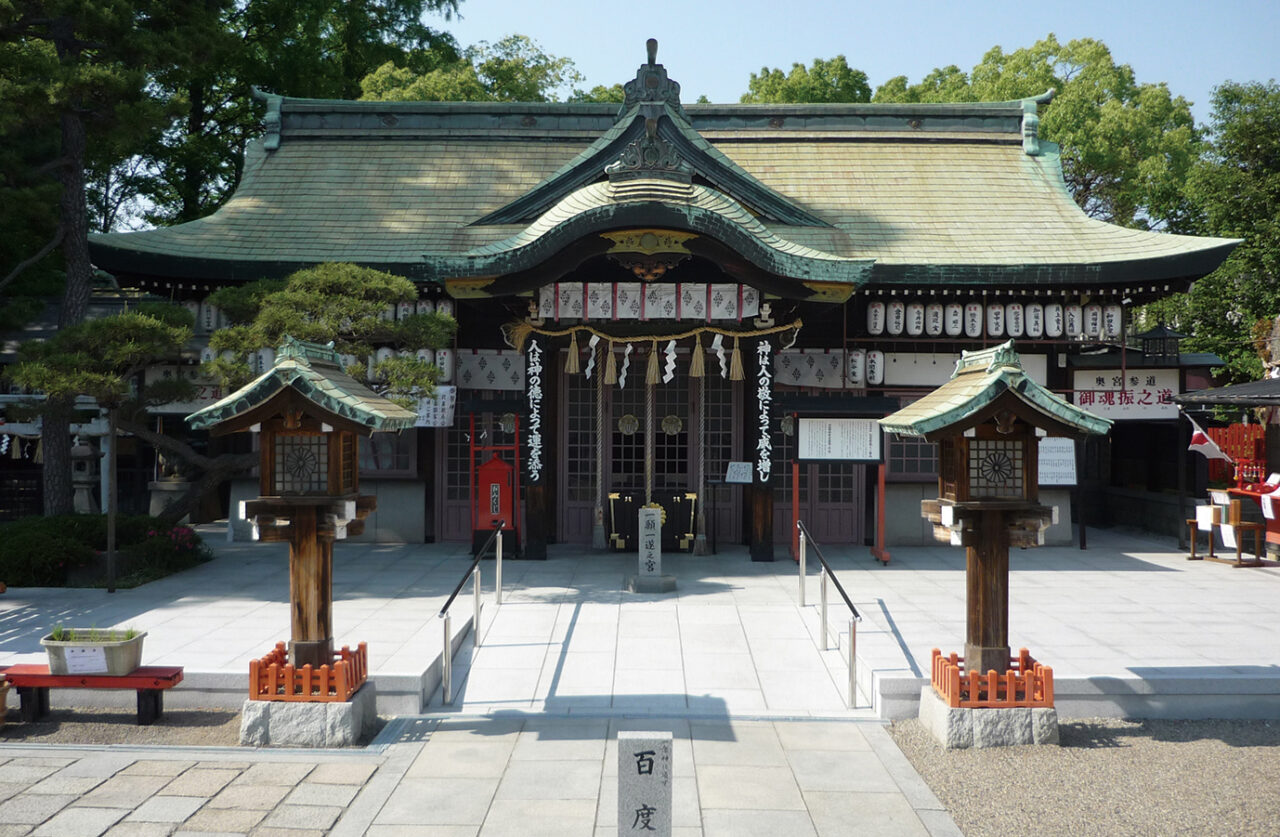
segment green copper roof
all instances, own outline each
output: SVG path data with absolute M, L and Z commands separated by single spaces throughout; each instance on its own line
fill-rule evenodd
M 1090 218 L 1074 203 L 1064 184 L 1058 149 L 1051 143 L 1024 140 L 1037 104 L 1033 99 L 992 103 L 820 105 L 685 105 L 657 63 L 642 65 L 622 114 L 609 104 L 352 102 L 271 97 L 264 139 L 250 144 L 238 191 L 210 217 L 162 229 L 90 236 L 94 263 L 119 275 L 216 284 L 281 275 L 322 261 L 345 261 L 386 270 L 420 281 L 436 281 L 492 246 L 503 246 L 583 189 L 612 177 L 605 170 L 645 136 L 663 142 L 688 166 L 689 182 L 724 194 L 780 239 L 836 258 L 873 261 L 866 284 L 872 287 L 1130 290 L 1147 298 L 1177 291 L 1217 268 L 1239 241 L 1122 228 Z M 661 227 L 672 217 L 672 202 L 652 201 L 612 209 L 630 227 Z M 563 246 L 564 239 L 544 235 L 544 246 Z
M 271 369 L 232 394 L 188 416 L 186 420 L 191 429 L 206 429 L 260 406 L 285 388 L 291 387 L 319 408 L 375 431 L 397 431 L 413 427 L 417 418 L 414 413 L 378 395 L 346 373 L 333 346 L 302 341 L 286 336 L 276 355 L 275 363 Z
M 612 229 L 649 223 L 710 234 L 729 244 L 762 269 L 778 275 L 799 280 L 860 285 L 868 281 L 872 260 L 833 255 L 786 239 L 769 229 L 731 197 L 709 187 L 660 179 L 635 179 L 586 185 L 559 201 L 529 226 L 506 239 L 476 248 L 462 257 L 428 253 L 428 259 L 442 278 L 497 275 L 528 269 L 577 238 Z
M 1011 341 L 983 351 L 963 352 L 951 379 L 922 398 L 879 421 L 885 431 L 913 436 L 927 436 L 941 430 L 964 423 L 1006 393 L 1011 393 L 1034 410 L 1081 434 L 1100 435 L 1108 432 L 1112 422 L 1073 405 L 1043 387 L 1027 376 Z

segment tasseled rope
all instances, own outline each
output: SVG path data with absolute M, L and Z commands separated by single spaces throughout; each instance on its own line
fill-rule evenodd
M 616 358 L 613 349 L 613 342 L 609 341 L 606 351 L 606 362 L 603 380 L 606 385 L 613 385 L 617 383 L 617 369 Z
M 576 335 L 576 331 L 571 333 L 571 339 L 568 351 L 568 356 L 566 361 L 565 370 L 566 374 L 578 374 L 580 371 L 580 364 L 579 349 Z
M 658 383 L 660 379 L 660 367 L 658 359 L 658 348 L 657 343 L 655 340 L 651 345 L 647 366 L 646 379 L 646 383 L 650 385 L 654 385 Z
M 740 339 L 735 336 L 734 345 L 731 357 L 729 379 L 733 381 L 740 381 L 745 379 L 742 359 L 739 345 Z
M 705 372 L 703 351 L 700 340 L 700 335 L 695 335 L 695 343 L 690 364 L 689 376 L 693 378 L 702 378 Z

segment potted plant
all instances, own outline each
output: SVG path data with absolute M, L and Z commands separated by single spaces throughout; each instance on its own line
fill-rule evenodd
M 129 674 L 140 666 L 143 640 L 147 634 L 133 629 L 66 628 L 56 624 L 50 634 L 40 640 L 49 657 L 50 673 L 55 675 L 70 674 L 90 674 L 120 676 Z

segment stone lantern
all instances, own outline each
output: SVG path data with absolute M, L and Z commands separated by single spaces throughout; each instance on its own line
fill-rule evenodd
M 77 436 L 76 441 L 70 452 L 72 463 L 72 481 L 74 490 L 73 507 L 76 514 L 99 514 L 99 507 L 92 490 L 99 484 L 98 462 L 101 456 L 95 448 Z
M 192 429 L 208 429 L 213 436 L 250 430 L 259 434 L 260 462 L 260 497 L 244 504 L 245 517 L 253 521 L 255 539 L 290 543 L 291 663 L 297 666 L 330 664 L 333 656 L 332 607 L 332 542 L 363 531 L 363 521 L 376 506 L 375 497 L 359 495 L 358 438 L 377 431 L 394 431 L 414 427 L 417 415 L 378 395 L 349 376 L 332 346 L 285 338 L 270 369 L 238 391 L 186 418 Z
M 1006 671 L 1011 663 L 1008 630 L 1008 548 L 1043 545 L 1043 532 L 1054 519 L 1057 510 L 1039 504 L 1037 470 L 1039 437 L 1049 435 L 1076 439 L 1108 432 L 1111 422 L 1072 405 L 1027 377 L 1011 341 L 987 350 L 963 353 L 951 380 L 918 401 L 879 421 L 885 431 L 922 438 L 939 444 L 939 499 L 923 501 L 922 514 L 934 524 L 935 539 L 967 548 L 967 606 L 966 669 L 977 672 Z

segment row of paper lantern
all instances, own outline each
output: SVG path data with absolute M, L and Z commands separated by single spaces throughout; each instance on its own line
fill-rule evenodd
M 867 332 L 872 335 L 938 336 L 980 338 L 984 333 L 990 337 L 1063 337 L 1075 338 L 1081 336 L 1119 338 L 1123 328 L 1123 313 L 1120 305 L 1039 303 L 1010 302 L 1006 304 L 956 303 L 911 303 L 895 300 L 890 302 L 872 301 L 867 308 Z
M 438 379 L 440 383 L 452 383 L 456 368 L 456 357 L 454 349 L 420 349 L 415 352 L 411 350 L 394 350 L 384 346 L 366 360 L 369 377 L 373 378 L 373 368 L 376 363 L 396 356 L 405 357 L 416 357 L 420 360 L 434 363 L 440 371 Z M 251 353 L 248 358 L 250 367 L 254 375 L 260 375 L 270 370 L 274 363 L 275 351 L 269 348 L 264 348 Z M 359 363 L 360 359 L 354 355 L 344 354 L 339 356 L 344 368 L 348 368 Z M 218 353 L 210 347 L 202 349 L 201 362 L 209 362 L 218 357 Z M 223 359 L 235 360 L 234 352 L 222 352 Z
M 446 298 L 438 300 L 417 300 L 387 306 L 381 314 L 381 319 L 388 321 L 402 320 L 412 315 L 438 313 L 452 316 L 454 312 L 454 300 Z M 195 334 L 206 335 L 230 325 L 227 318 L 217 307 L 207 302 L 189 300 L 182 303 L 195 319 Z
M 848 352 L 847 361 L 847 369 L 848 385 L 854 387 L 869 385 L 877 386 L 883 384 L 886 362 L 885 353 L 878 350 L 870 350 L 857 349 Z

